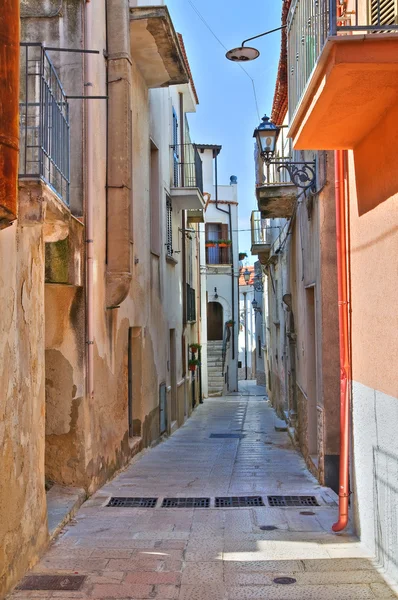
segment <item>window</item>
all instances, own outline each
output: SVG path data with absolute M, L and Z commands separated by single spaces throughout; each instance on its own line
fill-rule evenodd
M 222 247 L 217 244 L 213 246 L 206 247 L 206 264 L 232 264 L 232 259 L 231 246 Z M 209 242 L 223 240 L 230 240 L 228 224 L 218 223 L 208 223 L 206 226 L 205 235 L 206 243 Z
M 170 197 L 166 194 L 166 254 L 171 257 L 173 255 L 172 232 L 172 202 Z
M 195 239 L 192 239 L 189 234 L 186 238 L 186 246 L 187 250 L 186 255 L 186 267 L 187 271 L 186 282 L 186 321 L 191 322 L 196 321 L 196 297 L 194 281 L 194 271 L 193 266 L 195 247 Z
M 179 173 L 178 172 L 179 168 L 178 145 L 178 123 L 177 114 L 173 106 L 172 113 L 172 135 L 173 157 L 173 183 L 174 187 L 178 187 L 178 177 Z
M 159 170 L 159 152 L 155 145 L 151 142 L 150 169 L 150 223 L 151 233 L 150 248 L 153 253 L 160 255 L 160 242 L 161 238 L 160 231 L 160 193 Z

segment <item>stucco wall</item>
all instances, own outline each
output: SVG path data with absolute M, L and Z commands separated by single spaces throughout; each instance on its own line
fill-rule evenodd
M 15 225 L 0 232 L 0 256 L 7 260 L 0 260 L 0 292 L 2 309 L 0 315 L 0 446 L 1 466 L 0 497 L 0 596 L 21 577 L 23 573 L 36 559 L 47 539 L 47 524 L 44 482 L 44 384 L 45 380 L 44 365 L 44 245 L 41 225 L 23 227 Z
M 284 243 L 289 224 L 283 219 L 270 219 L 273 258 L 268 268 L 268 314 L 266 318 L 268 343 L 267 354 L 270 380 L 267 384 L 273 404 L 281 416 L 288 411 L 291 424 L 296 427 L 297 440 L 309 466 L 320 480 L 336 489 L 338 481 L 339 427 L 339 368 L 335 223 L 334 190 L 328 183 L 333 177 L 333 163 L 331 155 L 319 154 L 318 183 L 321 192 L 314 197 L 300 197 L 289 235 Z
M 397 261 L 398 249 L 398 194 L 391 195 L 391 190 L 397 190 L 395 168 L 385 158 L 394 150 L 394 139 L 384 128 L 396 122 L 396 106 L 381 122 L 377 132 L 362 142 L 348 157 L 350 247 L 352 352 L 352 433 L 353 447 L 352 470 L 353 504 L 357 528 L 362 540 L 374 551 L 389 574 L 398 580 L 398 529 L 396 508 L 398 504 L 398 447 L 396 431 L 398 420 L 398 386 L 397 382 L 398 340 L 396 333 L 398 328 L 398 313 L 396 306 L 398 291 Z M 368 168 L 369 159 L 370 137 L 373 143 L 379 144 L 384 157 L 381 185 L 375 186 L 373 167 Z

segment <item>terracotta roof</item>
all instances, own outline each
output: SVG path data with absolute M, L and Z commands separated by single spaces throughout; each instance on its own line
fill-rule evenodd
M 199 101 L 196 89 L 193 78 L 188 59 L 182 35 L 179 33 L 177 33 L 178 38 L 183 56 L 186 67 L 187 70 L 189 75 L 190 81 L 195 99 L 196 100 L 196 104 L 199 105 Z
M 287 29 L 283 29 L 281 36 L 281 51 L 276 84 L 271 115 L 271 121 L 278 126 L 282 125 L 288 109 L 288 88 L 287 65 Z M 283 0 L 282 13 L 282 25 L 286 25 L 288 12 L 291 4 L 291 0 Z
M 239 277 L 239 286 L 246 286 L 253 285 L 255 280 L 254 278 L 255 276 L 255 270 L 254 266 L 245 266 L 241 269 Z M 248 269 L 251 275 L 248 285 L 246 282 L 244 278 L 244 272 L 247 268 Z

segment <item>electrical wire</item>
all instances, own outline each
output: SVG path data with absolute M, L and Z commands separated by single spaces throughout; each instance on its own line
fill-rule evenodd
M 188 2 L 191 7 L 197 15 L 213 36 L 221 46 L 227 53 L 228 49 L 212 29 L 208 23 L 192 1 L 193 0 L 188 0 Z M 254 79 L 250 75 L 242 65 L 238 62 L 236 63 L 247 76 L 250 80 L 252 84 L 253 91 L 256 109 L 257 114 L 259 122 L 261 119 L 259 109 L 258 101 Z

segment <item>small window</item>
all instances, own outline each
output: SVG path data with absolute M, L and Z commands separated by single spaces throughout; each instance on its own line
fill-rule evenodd
M 173 254 L 172 225 L 172 201 L 170 197 L 166 194 L 166 250 L 167 256 L 172 256 Z

